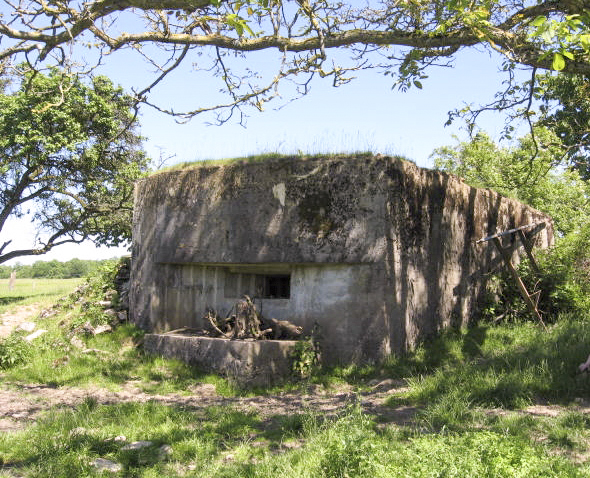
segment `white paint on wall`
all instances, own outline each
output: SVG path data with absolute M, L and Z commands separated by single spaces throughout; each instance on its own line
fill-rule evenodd
M 273 196 L 277 199 L 278 199 L 281 206 L 281 207 L 285 207 L 286 193 L 286 187 L 284 183 L 279 183 L 272 187 Z

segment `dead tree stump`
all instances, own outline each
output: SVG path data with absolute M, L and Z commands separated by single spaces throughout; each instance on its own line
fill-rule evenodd
M 254 303 L 247 295 L 230 309 L 230 314 L 235 308 L 235 314 L 229 315 L 224 319 L 220 318 L 216 312 L 212 310 L 208 311 L 204 318 L 209 324 L 211 328 L 211 333 L 216 336 L 233 339 L 248 339 L 263 340 L 270 337 L 276 340 L 296 340 L 301 338 L 303 334 L 303 328 L 285 320 L 279 320 L 272 318 L 267 321 L 259 314 Z

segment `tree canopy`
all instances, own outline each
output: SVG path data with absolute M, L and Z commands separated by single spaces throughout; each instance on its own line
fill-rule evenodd
M 552 69 L 569 73 L 590 74 L 590 12 L 588 0 L 540 0 L 532 3 L 519 0 L 373 0 L 366 1 L 286 0 L 92 0 L 85 2 L 19 0 L 6 3 L 0 19 L 0 61 L 23 57 L 34 67 L 49 63 L 71 68 L 83 57 L 82 50 L 90 46 L 98 64 L 120 50 L 133 51 L 148 58 L 156 67 L 157 74 L 148 84 L 136 86 L 136 98 L 169 113 L 187 118 L 212 109 L 222 112 L 219 121 L 225 120 L 241 105 L 247 104 L 259 108 L 278 95 L 278 83 L 291 78 L 299 87 L 299 92 L 305 94 L 310 79 L 315 76 L 330 77 L 335 85 L 346 83 L 358 69 L 374 68 L 391 75 L 402 88 L 413 86 L 420 88 L 427 66 L 446 64 L 460 49 L 480 46 L 502 53 L 509 64 L 520 64 L 536 69 Z M 218 76 L 229 99 L 223 104 L 201 105 L 189 111 L 177 112 L 149 100 L 150 90 L 184 61 L 195 62 L 198 68 Z M 261 50 L 271 50 L 277 54 L 276 71 L 264 79 L 246 63 L 242 71 L 228 64 L 230 60 Z M 349 51 L 347 60 L 336 49 Z M 84 64 L 82 70 L 93 66 Z
M 590 180 L 590 76 L 578 75 L 542 75 L 538 81 L 542 89 L 542 95 L 541 116 L 538 122 L 554 131 L 562 144 L 563 154 L 572 168 L 578 171 L 584 179 Z
M 53 70 L 47 75 L 21 69 L 23 75 L 17 89 L 0 95 L 0 263 L 19 256 L 42 254 L 61 244 L 81 242 L 91 238 L 96 244 L 115 245 L 130 238 L 133 183 L 147 168 L 147 159 L 141 149 L 141 138 L 135 133 L 136 121 L 132 99 L 105 77 L 95 77 L 89 86 L 75 77 Z M 28 216 L 35 225 L 37 236 L 34 244 L 24 244 L 6 228 L 8 218 Z
M 74 258 L 65 262 L 55 260 L 47 261 L 43 261 L 39 260 L 30 265 L 25 265 L 18 263 L 11 265 L 0 265 L 0 279 L 6 279 L 10 278 L 12 272 L 16 272 L 16 278 L 44 278 L 59 279 L 80 278 L 85 277 L 97 271 L 102 267 L 112 262 L 112 259 L 102 260 L 82 260 Z

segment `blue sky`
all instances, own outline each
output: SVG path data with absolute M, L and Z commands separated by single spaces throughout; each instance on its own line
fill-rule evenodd
M 145 147 L 150 157 L 171 156 L 168 165 L 178 162 L 243 156 L 268 152 L 293 153 L 300 151 L 307 153 L 369 151 L 392 155 L 401 155 L 425 167 L 432 166 L 430 156 L 435 148 L 454 143 L 453 135 L 466 138 L 461 122 L 445 127 L 448 111 L 470 103 L 485 103 L 491 101 L 506 77 L 500 72 L 501 60 L 496 54 L 472 49 L 459 53 L 452 68 L 434 68 L 428 71 L 429 78 L 423 81 L 423 90 L 414 88 L 405 93 L 392 88 L 392 79 L 374 71 L 359 72 L 357 79 L 342 87 L 333 88 L 330 80 L 315 79 L 308 95 L 292 103 L 288 84 L 284 88 L 284 97 L 268 105 L 263 113 L 250 109 L 246 128 L 231 122 L 221 126 L 208 126 L 204 123 L 214 121 L 214 116 L 199 116 L 187 124 L 178 124 L 172 118 L 145 107 L 141 113 L 141 134 L 146 137 Z M 178 108 L 216 102 L 220 85 L 211 76 L 192 74 L 187 67 L 175 72 L 153 90 L 151 99 Z M 126 88 L 147 84 L 146 67 L 132 59 L 124 56 L 108 58 L 103 72 Z M 66 260 L 76 257 L 84 259 L 104 258 L 125 254 L 125 249 L 95 249 L 91 243 L 79 246 L 65 245 L 43 256 L 42 260 Z M 480 124 L 494 137 L 500 134 L 503 123 L 502 116 L 489 114 Z M 20 240 L 33 234 L 27 221 L 13 221 L 10 232 Z M 274 61 L 276 53 L 268 52 L 252 59 L 264 65 Z M 22 258 L 15 260 L 23 263 L 33 262 L 40 258 Z
M 374 71 L 363 71 L 350 84 L 337 88 L 331 87 L 331 80 L 314 80 L 310 94 L 289 104 L 290 95 L 288 89 L 283 99 L 275 100 L 263 113 L 250 109 L 247 128 L 232 123 L 221 126 L 206 126 L 204 122 L 213 120 L 212 116 L 197 117 L 188 124 L 178 125 L 173 119 L 145 108 L 141 119 L 143 135 L 147 137 L 146 147 L 151 156 L 158 156 L 160 149 L 164 154 L 175 155 L 175 161 L 225 158 L 272 151 L 288 153 L 300 151 L 311 153 L 364 150 L 405 156 L 423 166 L 430 166 L 429 157 L 434 148 L 452 143 L 452 134 L 462 135 L 462 123 L 445 128 L 448 111 L 468 103 L 489 102 L 505 77 L 500 72 L 501 62 L 497 55 L 490 56 L 488 52 L 469 50 L 459 55 L 454 68 L 435 68 L 429 71 L 430 77 L 423 81 L 423 90 L 414 88 L 405 93 L 392 88 L 392 79 Z M 219 85 L 210 79 L 193 76 L 183 71 L 172 75 L 151 94 L 164 104 L 174 104 L 178 109 L 185 104 L 196 105 L 207 102 L 209 95 L 215 96 Z M 493 136 L 501 130 L 503 118 L 490 115 L 483 125 Z M 109 71 L 109 75 L 125 84 L 136 80 L 121 71 Z

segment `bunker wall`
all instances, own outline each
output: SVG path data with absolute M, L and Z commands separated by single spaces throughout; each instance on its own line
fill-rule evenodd
M 387 216 L 388 232 L 388 290 L 392 291 L 388 305 L 391 329 L 390 342 L 393 350 L 404 350 L 412 347 L 419 341 L 434 335 L 445 327 L 467 325 L 483 301 L 490 273 L 504 266 L 492 242 L 477 243 L 478 239 L 523 225 L 544 222 L 546 226 L 533 238 L 536 247 L 545 248 L 553 244 L 552 222 L 550 217 L 513 199 L 503 197 L 492 190 L 472 188 L 455 176 L 419 168 L 407 162 L 387 168 L 388 186 Z M 514 264 L 518 262 L 524 249 L 515 236 L 506 236 L 503 245 L 511 250 Z
M 548 225 L 536 238 L 538 246 L 545 247 L 552 243 L 551 219 L 531 208 L 487 190 L 473 189 L 452 175 L 422 169 L 404 160 L 380 157 L 292 160 L 250 164 L 234 164 L 158 174 L 137 184 L 133 231 L 133 261 L 130 314 L 133 320 L 144 329 L 159 332 L 187 325 L 197 326 L 208 307 L 224 313 L 245 290 L 251 293 L 267 318 L 289 319 L 309 333 L 315 322 L 320 324 L 328 363 L 377 360 L 394 351 L 403 351 L 447 326 L 465 324 L 473 314 L 483 294 L 488 272 L 499 266 L 499 258 L 491 243 L 476 245 L 474 241 L 497 231 L 544 220 Z M 272 297 L 268 290 L 259 295 L 267 276 L 280 281 L 289 276 L 289 297 Z M 519 252 L 513 243 L 515 259 Z
M 261 297 L 254 288 L 258 279 L 267 277 L 262 271 L 277 272 L 276 264 L 258 264 L 254 267 L 202 264 L 161 264 L 158 276 L 160 282 L 167 285 L 162 289 L 155 287 L 151 296 L 149 316 L 154 318 L 151 328 L 161 333 L 186 327 L 200 329 L 208 327 L 204 317 L 208 310 L 213 310 L 223 317 L 228 317 L 237 301 L 247 295 L 253 298 L 258 310 L 268 319 L 289 320 L 301 325 L 308 333 L 319 325 L 319 333 L 324 336 L 323 357 L 330 362 L 337 362 L 344 357 L 347 361 L 364 356 L 367 352 L 364 348 L 382 347 L 381 340 L 371 340 L 367 335 L 373 318 L 383 313 L 382 276 L 377 274 L 379 268 L 369 264 L 284 264 L 280 266 L 281 277 L 288 276 L 290 280 L 288 297 L 270 298 Z M 376 337 L 385 337 L 385 330 L 374 331 L 370 332 Z

